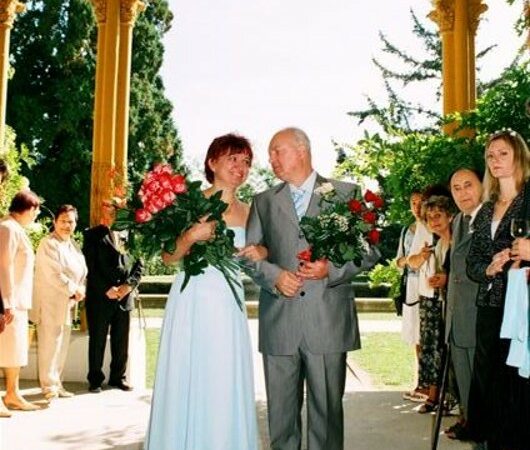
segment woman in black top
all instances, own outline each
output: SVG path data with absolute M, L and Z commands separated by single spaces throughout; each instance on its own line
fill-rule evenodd
M 513 239 L 510 233 L 511 219 L 519 217 L 523 202 L 523 187 L 530 174 L 530 152 L 520 135 L 509 129 L 492 135 L 488 140 L 485 153 L 486 169 L 484 180 L 484 204 L 472 224 L 473 236 L 467 260 L 468 276 L 480 284 L 477 299 L 476 348 L 469 402 L 469 424 L 473 438 L 479 442 L 487 442 L 488 450 L 505 449 L 521 450 L 529 447 L 521 447 L 517 441 L 521 431 L 514 428 L 513 413 L 517 408 L 513 403 L 512 393 L 515 385 L 519 383 L 516 371 L 505 364 L 510 342 L 500 338 L 507 279 L 507 272 L 512 264 L 510 249 Z

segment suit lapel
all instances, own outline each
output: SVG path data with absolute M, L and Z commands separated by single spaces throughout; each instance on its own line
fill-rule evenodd
M 292 199 L 288 183 L 284 182 L 277 187 L 275 199 L 278 206 L 289 219 L 298 227 L 299 225 L 298 219 L 296 213 Z
M 108 243 L 111 246 L 118 252 L 119 252 L 119 249 L 114 240 L 112 235 L 113 231 L 109 229 L 108 229 L 106 234 L 104 238 L 104 241 Z
M 323 184 L 327 182 L 328 180 L 317 173 L 317 177 L 316 178 L 314 188 L 311 197 L 309 205 L 305 215 L 311 217 L 318 215 L 320 208 L 320 196 L 314 191 Z
M 454 243 L 453 247 L 455 251 L 456 250 L 466 245 L 471 238 L 472 234 L 469 232 L 469 228 L 467 231 L 463 230 L 464 224 L 464 217 L 462 213 L 460 213 L 455 217 L 454 224 L 453 234 L 458 237 L 458 242 Z

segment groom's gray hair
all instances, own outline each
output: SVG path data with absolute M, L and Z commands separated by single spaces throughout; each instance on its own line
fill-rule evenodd
M 280 131 L 282 132 L 291 133 L 294 137 L 297 143 L 298 143 L 304 146 L 309 153 L 311 153 L 311 144 L 309 138 L 305 132 L 299 128 L 295 127 L 289 127 L 282 130 Z

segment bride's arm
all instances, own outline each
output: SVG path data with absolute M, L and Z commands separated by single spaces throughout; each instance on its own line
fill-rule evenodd
M 214 221 L 201 221 L 190 228 L 178 237 L 176 241 L 176 248 L 173 253 L 163 252 L 162 257 L 163 262 L 167 265 L 175 263 L 184 257 L 195 243 L 201 241 L 205 241 L 211 239 L 215 236 L 216 222 Z

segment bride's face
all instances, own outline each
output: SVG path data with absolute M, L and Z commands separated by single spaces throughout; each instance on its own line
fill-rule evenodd
M 231 154 L 227 153 L 218 157 L 217 159 L 209 161 L 210 168 L 214 174 L 214 181 L 223 184 L 238 187 L 245 182 L 248 176 L 250 168 L 251 160 L 249 155 L 245 153 L 239 153 Z

